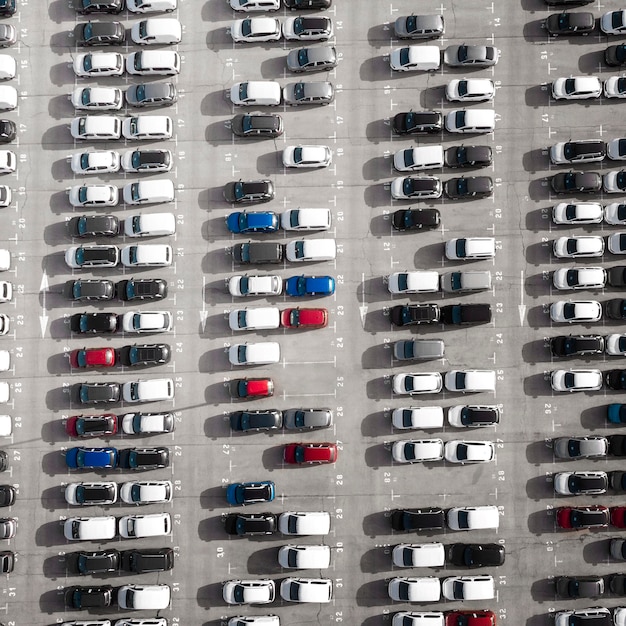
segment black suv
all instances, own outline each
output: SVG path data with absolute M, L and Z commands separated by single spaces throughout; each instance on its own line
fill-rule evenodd
M 171 170 L 172 160 L 172 155 L 170 151 L 166 149 L 137 149 L 131 153 L 128 165 L 125 157 L 123 164 L 126 169 L 132 168 L 132 171 L 143 172 L 162 172 Z
M 112 606 L 113 602 L 113 588 L 110 584 L 100 586 L 77 586 L 69 587 L 66 592 L 66 605 L 70 608 L 78 610 L 99 609 Z
M 590 354 L 601 354 L 604 350 L 604 338 L 599 335 L 581 335 L 571 336 L 555 336 L 550 339 L 550 349 L 553 356 L 560 357 L 565 357 Z
M 120 468 L 140 471 L 164 468 L 169 466 L 170 450 L 165 447 L 155 447 L 153 448 L 131 448 L 119 450 L 119 460 L 118 465 Z
M 546 21 L 546 28 L 550 36 L 567 35 L 579 35 L 586 36 L 594 30 L 595 26 L 595 18 L 593 14 L 589 12 L 563 12 L 559 14 L 553 14 L 548 17 Z
M 168 363 L 171 357 L 171 347 L 167 344 L 162 343 L 160 344 L 148 344 L 125 346 L 119 350 L 119 356 L 121 361 L 127 366 L 153 366 Z
M 622 369 L 614 369 L 609 371 L 604 372 L 605 383 L 609 389 L 621 391 L 622 390 L 626 390 L 626 370 Z
M 440 307 L 440 314 L 441 322 L 445 324 L 463 325 L 467 325 L 489 323 L 492 318 L 491 305 L 486 303 L 475 303 L 473 304 L 464 304 L 448 305 Z
M 498 566 L 503 564 L 505 560 L 505 547 L 499 544 L 489 543 L 473 544 L 458 543 L 447 546 L 447 558 L 451 564 L 460 567 L 466 567 L 471 569 L 488 566 Z
M 492 161 L 492 151 L 491 147 L 482 145 L 476 146 L 468 146 L 461 145 L 457 146 L 453 146 L 445 150 L 444 155 L 444 161 L 446 166 L 452 168 L 456 168 L 485 167 L 491 165 Z
M 493 190 L 493 182 L 490 176 L 473 176 L 467 177 L 463 176 L 449 179 L 444 183 L 444 192 L 449 199 L 456 199 L 479 198 L 490 196 Z
M 75 333 L 85 334 L 94 333 L 92 334 L 113 333 L 117 331 L 118 319 L 116 314 L 112 313 L 91 313 L 85 312 L 72 315 L 70 319 L 70 325 L 71 331 Z
M 602 176 L 596 172 L 583 171 L 572 171 L 557 174 L 553 176 L 550 181 L 551 188 L 554 193 L 590 193 L 599 192 L 602 187 Z
M 79 279 L 66 282 L 66 294 L 69 299 L 79 301 L 83 300 L 88 301 L 111 300 L 114 296 L 114 285 L 111 280 L 101 279 L 91 279 L 83 280 Z M 74 331 L 73 327 L 72 332 L 83 332 L 79 330 Z
M 74 35 L 76 45 L 83 46 L 98 46 L 123 44 L 125 40 L 125 30 L 122 24 L 116 21 L 108 22 L 90 22 L 78 24 L 75 28 Z
M 76 385 L 77 391 L 78 399 L 81 404 L 91 404 L 116 403 L 120 401 L 121 397 L 121 389 L 119 383 L 111 382 L 86 382 Z
M 120 281 L 115 285 L 115 290 L 118 298 L 125 301 L 146 300 L 159 300 L 164 299 L 167 295 L 167 282 L 163 279 L 132 279 Z
M 270 535 L 276 532 L 277 526 L 276 514 L 270 513 L 244 514 L 242 513 L 231 513 L 226 516 L 224 520 L 225 531 L 231 535 L 247 536 L 260 535 Z
M 616 266 L 608 269 L 607 273 L 608 277 L 607 282 L 612 287 L 626 287 L 626 266 Z
M 285 7 L 291 10 L 318 9 L 320 10 L 330 8 L 332 4 L 332 0 L 283 0 Z
M 266 242 L 245 242 L 247 243 L 236 244 L 232 249 L 232 256 L 237 263 L 244 264 L 258 264 L 279 263 L 283 260 L 284 248 L 283 244 Z
M 255 113 L 253 114 L 240 114 L 235 116 L 231 121 L 231 130 L 234 135 L 243 137 L 264 138 L 272 138 L 277 137 L 283 134 L 283 122 L 281 116 L 276 114 L 271 114 Z
M 97 237 L 101 236 L 110 237 L 119 235 L 119 220 L 116 216 L 110 215 L 82 215 L 70 219 L 67 223 L 67 228 L 70 236 L 82 238 L 87 237 Z
M 626 299 L 620 299 L 618 298 L 609 300 L 604 303 L 605 311 L 608 318 L 618 320 L 622 320 L 626 319 Z
M 613 435 L 606 438 L 609 440 L 609 455 L 616 456 L 626 456 L 626 435 Z
M 431 508 L 415 509 L 398 509 L 393 511 L 391 517 L 391 523 L 393 530 L 406 532 L 420 530 L 442 529 L 445 525 L 445 513 L 440 507 L 432 507 Z
M 76 12 L 83 14 L 92 14 L 99 13 L 120 14 L 125 8 L 125 0 L 74 0 L 75 4 L 74 5 Z M 15 0 L 5 0 L 5 2 L 11 2 L 15 3 Z
M 443 122 L 441 113 L 434 111 L 420 111 L 418 112 L 410 111 L 396 114 L 393 119 L 392 126 L 393 132 L 397 134 L 410 134 L 437 133 L 441 131 L 443 127 Z
M 121 555 L 121 565 L 123 570 L 136 573 L 161 572 L 171 570 L 174 565 L 174 550 L 168 547 L 157 549 L 143 549 L 123 551 Z
M 626 64 L 626 44 L 620 44 L 618 45 L 613 45 L 606 48 L 604 55 L 606 65 L 611 66 L 621 66 Z
M 226 201 L 234 204 L 247 203 L 260 203 L 267 202 L 273 199 L 275 194 L 273 185 L 270 180 L 248 181 L 240 180 L 228 183 L 224 186 L 223 195 Z
M 440 223 L 440 212 L 436 209 L 424 208 L 426 209 L 400 209 L 394 212 L 392 216 L 392 226 L 397 230 L 420 230 L 425 229 L 430 230 L 438 227 Z
M 108 549 L 106 550 L 89 552 L 87 551 L 81 551 L 71 554 L 69 561 L 76 572 L 81 575 L 100 574 L 112 572 L 116 572 L 119 568 L 120 562 L 120 552 L 115 549 Z
M 391 308 L 389 313 L 392 324 L 399 326 L 404 326 L 438 322 L 440 317 L 440 310 L 437 304 L 432 304 L 426 303 L 424 304 L 416 304 L 398 305 Z
M 232 412 L 229 417 L 230 426 L 233 431 L 245 432 L 254 431 L 279 429 L 282 425 L 282 412 L 275 409 L 270 409 L 266 410 L 240 411 Z

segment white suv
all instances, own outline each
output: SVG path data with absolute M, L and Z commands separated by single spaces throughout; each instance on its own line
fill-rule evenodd
M 162 379 L 156 379 L 142 380 L 127 382 L 122 385 L 122 394 L 124 402 L 147 402 L 173 400 L 174 396 L 174 383 L 172 379 L 166 378 Z
M 126 58 L 126 70 L 129 74 L 136 75 L 162 75 L 167 76 L 179 74 L 181 61 L 179 54 L 175 51 L 163 50 L 144 50 L 132 53 Z
M 139 45 L 153 45 L 176 44 L 180 42 L 182 38 L 182 26 L 178 19 L 174 18 L 147 18 L 136 23 L 132 26 L 130 35 L 133 42 Z
M 160 610 L 165 609 L 169 606 L 171 597 L 171 589 L 167 584 L 141 585 L 130 584 L 121 586 L 118 591 L 117 598 L 118 605 L 121 609 L 134 610 Z

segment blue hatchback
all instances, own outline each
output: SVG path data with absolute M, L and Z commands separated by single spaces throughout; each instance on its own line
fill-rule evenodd
M 117 449 L 111 447 L 97 448 L 74 447 L 67 450 L 65 456 L 65 461 L 68 468 L 73 469 L 91 469 L 114 468 L 118 465 L 118 453 Z
M 608 405 L 607 410 L 607 418 L 609 422 L 617 424 L 622 424 L 626 423 L 626 405 L 617 403 L 612 404 Z
M 269 211 L 249 212 L 244 211 L 242 212 L 234 212 L 228 215 L 226 219 L 226 224 L 229 231 L 235 233 L 241 234 L 250 233 L 268 233 L 277 232 L 279 225 L 278 216 L 273 212 Z
M 244 505 L 265 502 L 271 502 L 275 496 L 275 484 L 271 481 L 261 481 L 263 482 L 235 483 L 228 485 L 226 493 L 226 498 L 229 504 L 236 505 Z
M 294 296 L 331 295 L 335 292 L 335 279 L 329 276 L 302 276 L 289 277 L 285 284 L 285 293 L 290 296 Z

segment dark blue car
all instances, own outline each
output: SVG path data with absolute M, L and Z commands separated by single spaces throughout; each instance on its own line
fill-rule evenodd
M 329 276 L 295 276 L 288 279 L 285 284 L 285 291 L 287 295 L 297 297 L 301 296 L 324 295 L 332 295 L 335 290 L 335 279 Z
M 607 406 L 607 418 L 609 422 L 617 424 L 621 424 L 626 423 L 626 405 L 617 403 L 614 403 Z
M 67 450 L 65 456 L 66 466 L 71 469 L 91 469 L 114 468 L 118 465 L 118 450 L 112 447 L 96 448 L 73 447 Z
M 275 212 L 268 211 L 248 212 L 244 211 L 242 212 L 234 212 L 228 215 L 226 219 L 226 224 L 229 231 L 240 234 L 253 233 L 270 233 L 278 231 L 279 225 L 278 217 Z
M 263 482 L 235 483 L 228 485 L 226 493 L 226 498 L 229 504 L 236 505 L 244 505 L 263 502 L 271 502 L 275 496 L 275 484 L 271 481 L 261 481 Z

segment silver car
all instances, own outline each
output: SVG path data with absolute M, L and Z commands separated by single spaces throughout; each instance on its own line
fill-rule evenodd
M 431 14 L 429 15 L 418 15 L 400 16 L 395 20 L 394 27 L 395 36 L 399 39 L 429 39 L 441 37 L 445 32 L 445 24 L 443 15 L 437 14 Z
M 333 414 L 331 410 L 326 408 L 320 409 L 313 409 L 304 408 L 300 409 L 288 409 L 283 412 L 283 423 L 285 428 L 289 430 L 300 430 L 330 428 L 333 422 Z
M 579 458 L 602 457 L 607 455 L 609 446 L 608 441 L 605 437 L 599 436 L 585 436 L 581 437 L 561 437 L 553 440 L 553 448 L 555 457 L 561 459 L 574 459 Z
M 287 69 L 296 73 L 322 71 L 328 71 L 337 66 L 337 56 L 335 47 L 331 46 L 316 46 L 296 49 L 290 51 L 286 59 Z
M 444 341 L 441 339 L 423 339 L 419 340 L 401 340 L 394 343 L 393 352 L 394 350 L 394 358 L 398 360 L 427 360 L 443 358 L 444 354 Z
M 499 49 L 493 46 L 471 45 L 462 44 L 458 45 L 448 46 L 444 51 L 443 59 L 445 64 L 451 67 L 487 67 L 497 64 L 500 54 Z
M 329 105 L 334 99 L 334 88 L 332 83 L 328 82 L 301 82 L 289 83 L 283 88 L 283 97 L 285 104 L 293 106 L 310 104 Z

